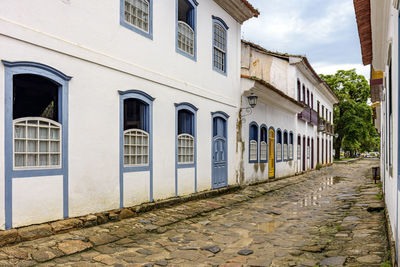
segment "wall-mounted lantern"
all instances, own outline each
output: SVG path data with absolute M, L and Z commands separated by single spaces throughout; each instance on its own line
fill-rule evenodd
M 257 104 L 258 98 L 258 96 L 253 93 L 251 93 L 251 94 L 247 96 L 247 98 L 249 106 L 245 108 L 241 108 L 241 110 L 245 110 L 246 112 L 246 113 L 241 115 L 242 118 L 251 114 L 253 109 L 254 109 Z M 242 119 L 243 121 L 245 120 L 243 119 Z

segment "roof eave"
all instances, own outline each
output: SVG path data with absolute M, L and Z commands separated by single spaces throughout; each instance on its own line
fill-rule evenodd
M 254 17 L 258 17 L 260 13 L 259 12 L 259 11 L 252 6 L 247 0 L 213 0 L 235 19 L 235 20 L 241 24 L 247 20 Z

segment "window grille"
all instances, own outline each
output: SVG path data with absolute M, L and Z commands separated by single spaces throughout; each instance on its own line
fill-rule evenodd
M 265 161 L 267 160 L 267 143 L 265 141 L 261 141 L 260 146 L 260 160 Z
M 182 134 L 178 135 L 178 163 L 194 163 L 194 137 L 188 134 Z
M 257 160 L 257 141 L 255 140 L 251 140 L 250 143 L 250 160 L 255 161 Z
M 125 21 L 133 26 L 138 28 L 148 33 L 149 31 L 149 2 L 146 0 L 125 0 L 125 4 L 124 17 Z
M 182 51 L 191 55 L 194 55 L 194 30 L 186 23 L 182 21 L 178 21 L 178 48 Z
M 128 167 L 137 166 L 148 166 L 149 162 L 149 134 L 143 130 L 137 129 L 129 129 L 124 132 L 124 166 Z
M 224 72 L 226 71 L 226 31 L 222 26 L 217 23 L 214 23 L 214 66 L 215 68 Z
M 26 117 L 24 118 L 20 118 L 13 121 L 14 127 L 14 168 L 38 167 L 36 168 L 50 167 L 61 168 L 61 124 L 51 120 L 39 117 Z

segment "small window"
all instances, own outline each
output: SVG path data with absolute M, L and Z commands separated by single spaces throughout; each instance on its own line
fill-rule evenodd
M 321 102 L 317 101 L 317 111 L 319 117 L 320 115 L 320 103 Z
M 310 93 L 308 87 L 307 89 L 307 103 L 306 104 L 310 107 L 311 106 L 310 103 Z
M 227 32 L 228 28 L 223 20 L 219 18 L 213 16 L 213 68 L 218 71 L 224 73 L 226 73 L 226 56 L 227 36 Z
M 260 139 L 260 162 L 267 162 L 267 137 L 267 128 L 263 126 L 262 128 L 261 126 Z
M 192 57 L 194 57 L 195 53 L 195 26 L 196 22 L 195 13 L 195 4 L 190 0 L 177 0 L 178 7 L 177 36 L 177 49 L 185 55 Z
M 257 124 L 253 123 L 251 125 L 250 123 L 249 138 L 249 162 L 252 163 L 256 163 L 258 160 L 258 128 Z
M 301 102 L 301 83 L 299 79 L 297 81 L 297 97 L 299 102 Z
M 326 119 L 324 117 L 325 113 L 325 109 L 323 104 L 322 107 L 322 114 L 321 115 L 322 119 Z
M 132 98 L 124 100 L 124 167 L 149 166 L 149 130 L 148 105 L 140 100 Z
M 285 130 L 283 137 L 283 158 L 284 160 L 288 160 L 288 134 Z
M 194 114 L 188 110 L 183 109 L 178 111 L 178 137 L 177 135 L 178 141 L 178 164 L 189 164 L 194 163 Z
M 307 141 L 307 159 L 310 159 L 310 139 L 308 136 Z
M 121 0 L 121 13 L 120 24 L 125 27 L 142 35 L 151 39 L 152 37 L 152 0 Z
M 303 94 L 302 101 L 304 104 L 306 101 L 306 95 L 305 86 L 303 83 L 302 89 L 303 93 L 302 91 Z
M 289 147 L 288 152 L 290 161 L 291 160 L 293 160 L 293 135 L 292 131 L 289 135 Z
M 282 134 L 281 130 L 278 130 L 277 133 L 277 138 L 276 155 L 277 161 L 282 161 Z
M 314 103 L 313 93 L 311 93 L 311 109 L 315 108 L 314 107 L 313 103 Z

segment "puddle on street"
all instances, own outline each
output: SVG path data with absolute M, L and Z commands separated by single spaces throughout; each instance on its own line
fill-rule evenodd
M 323 192 L 332 186 L 336 184 L 341 182 L 344 178 L 345 177 L 334 176 L 330 176 L 332 177 L 326 177 L 320 185 L 316 190 L 304 196 L 304 198 L 295 203 L 294 204 L 301 208 L 303 207 L 316 206 L 321 206 L 321 204 L 328 204 L 331 202 L 328 200 L 321 201 L 320 199 L 322 198 Z
M 268 233 L 270 233 L 274 231 L 279 225 L 280 224 L 274 221 L 269 221 L 271 222 L 265 222 L 258 224 L 258 230 L 264 231 Z

